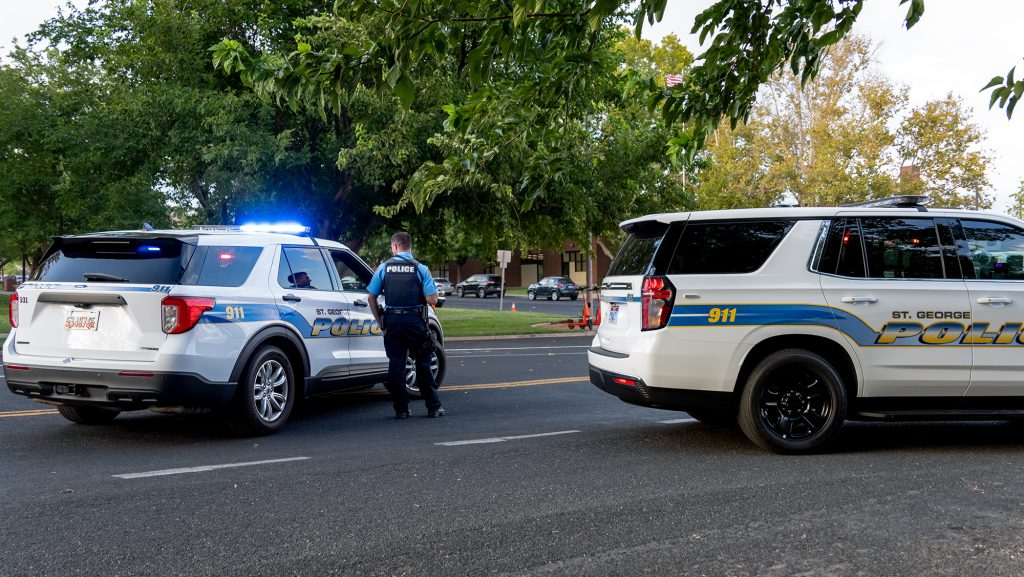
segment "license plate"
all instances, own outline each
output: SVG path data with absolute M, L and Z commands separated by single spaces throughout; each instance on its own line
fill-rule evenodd
M 71 310 L 66 317 L 64 327 L 67 330 L 81 330 L 98 331 L 98 318 L 100 310 Z
M 617 324 L 619 313 L 619 305 L 616 303 L 611 303 L 609 309 L 609 322 L 612 324 Z

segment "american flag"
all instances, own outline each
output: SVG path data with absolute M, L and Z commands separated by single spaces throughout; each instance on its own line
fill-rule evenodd
M 664 78 L 666 87 L 670 87 L 674 86 L 683 82 L 683 78 L 682 74 L 666 74 Z

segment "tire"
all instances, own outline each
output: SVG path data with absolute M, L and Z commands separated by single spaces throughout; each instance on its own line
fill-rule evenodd
M 750 374 L 740 399 L 738 422 L 745 435 L 758 446 L 779 453 L 794 454 L 811 452 L 821 447 L 837 433 L 843 424 L 847 409 L 847 395 L 841 378 L 835 369 L 821 356 L 803 349 L 786 349 L 771 354 L 760 362 Z
M 570 296 L 570 300 L 575 301 L 577 300 L 579 295 L 577 294 L 578 295 L 574 295 Z
M 457 290 L 457 295 L 459 298 L 463 298 L 465 295 L 463 287 L 459 287 Z
M 698 410 L 686 411 L 692 418 L 703 424 L 711 426 L 737 426 L 737 420 L 735 415 L 726 410 L 704 409 Z
M 446 364 L 446 357 L 443 347 L 433 331 L 430 332 L 434 335 L 433 342 L 433 351 L 431 359 L 431 371 L 434 376 L 435 384 L 439 389 L 445 376 Z M 405 377 L 406 381 L 406 387 L 409 393 L 411 399 L 418 399 L 422 398 L 419 388 L 416 384 L 416 378 L 415 363 L 411 356 L 407 356 Z
M 532 291 L 528 291 L 527 295 L 529 300 L 533 301 L 536 300 L 536 294 Z
M 284 427 L 294 407 L 296 400 L 295 376 L 290 361 L 281 349 L 271 346 L 263 346 L 257 350 L 249 360 L 244 371 L 233 401 L 232 412 L 228 422 L 232 430 L 239 434 L 250 436 L 266 435 L 277 432 Z
M 550 299 L 553 301 L 557 301 L 560 300 L 561 296 L 559 291 L 557 290 L 553 290 L 550 295 Z
M 68 420 L 78 424 L 91 425 L 97 425 L 109 423 L 121 412 L 119 409 L 111 409 L 99 407 L 75 406 L 60 405 L 56 408 L 60 414 Z
M 486 296 L 486 290 L 483 288 L 479 288 L 477 292 L 477 297 L 482 299 L 487 297 Z

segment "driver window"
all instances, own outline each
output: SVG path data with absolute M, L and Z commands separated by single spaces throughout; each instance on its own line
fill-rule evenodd
M 372 275 L 370 271 L 351 254 L 344 251 L 331 250 L 330 253 L 340 279 L 342 291 L 366 293 L 368 284 Z
M 279 269 L 278 281 L 281 287 L 299 290 L 332 290 L 332 284 L 328 270 L 320 249 L 299 247 L 283 247 L 281 262 Z

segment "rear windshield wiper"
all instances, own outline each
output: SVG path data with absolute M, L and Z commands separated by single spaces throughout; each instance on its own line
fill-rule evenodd
M 88 273 L 83 273 L 83 277 L 87 280 L 91 281 L 114 282 L 129 282 L 128 279 L 108 274 L 102 273 L 86 272 Z

